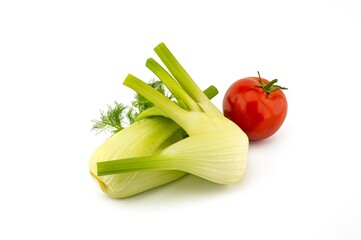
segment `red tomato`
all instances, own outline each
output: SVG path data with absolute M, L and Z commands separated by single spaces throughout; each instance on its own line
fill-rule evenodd
M 223 112 L 225 116 L 237 124 L 246 134 L 250 140 L 259 140 L 267 138 L 274 134 L 282 126 L 287 114 L 287 101 L 282 89 L 287 89 L 273 84 L 277 83 L 277 79 L 269 81 L 260 77 L 260 74 L 259 77 L 249 77 L 241 79 L 231 85 L 225 94 L 223 101 Z

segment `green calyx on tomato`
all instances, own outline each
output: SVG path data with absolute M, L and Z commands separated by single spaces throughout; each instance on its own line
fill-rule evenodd
M 278 86 L 280 85 L 274 85 L 277 81 L 278 83 L 278 79 L 275 79 L 266 84 L 265 84 L 260 75 L 259 71 L 257 71 L 259 79 L 260 84 L 256 86 L 261 88 L 269 94 L 274 91 L 278 89 L 288 90 L 287 89 L 289 88 Z

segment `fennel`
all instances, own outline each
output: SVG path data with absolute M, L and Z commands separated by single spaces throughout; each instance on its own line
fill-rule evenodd
M 169 89 L 172 94 L 187 107 L 182 108 L 130 73 L 125 80 L 124 84 L 149 100 L 167 117 L 172 120 L 183 129 L 190 136 L 168 146 L 159 152 L 149 155 L 120 158 L 97 162 L 97 176 L 112 175 L 121 173 L 138 172 L 153 170 L 174 170 L 190 173 L 220 184 L 229 184 L 238 182 L 244 174 L 247 165 L 248 139 L 245 133 L 235 124 L 226 118 L 209 100 L 165 45 L 161 43 L 154 50 L 169 71 L 165 69 L 153 59 L 148 59 L 146 65 Z

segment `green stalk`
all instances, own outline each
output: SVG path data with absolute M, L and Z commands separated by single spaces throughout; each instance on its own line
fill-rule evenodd
M 127 86 L 146 98 L 150 101 L 163 112 L 166 116 L 170 118 L 174 121 L 190 135 L 195 134 L 199 132 L 198 126 L 204 125 L 205 122 L 209 122 L 205 115 L 199 112 L 190 112 L 183 109 L 150 86 L 134 76 L 129 73 L 123 83 L 126 87 Z
M 164 170 L 166 169 L 171 170 L 175 170 L 170 167 L 172 161 L 172 157 L 164 155 L 153 155 L 149 156 L 129 158 L 104 162 L 97 162 L 97 172 L 98 176 L 103 176 L 107 175 L 123 173 L 144 170 L 160 169 Z
M 217 88 L 214 86 L 212 85 L 210 86 L 206 89 L 203 91 L 206 96 L 210 99 L 214 98 L 218 93 L 219 93 Z
M 164 43 L 160 43 L 159 45 L 154 48 L 154 50 L 165 65 L 179 83 L 195 101 L 199 102 L 203 102 L 208 100 L 203 93 L 199 87 L 198 87 L 190 76 L 181 65 L 175 57 L 170 51 Z
M 222 114 L 209 100 L 198 86 L 186 71 L 164 43 L 160 43 L 159 45 L 154 48 L 154 50 L 164 64 L 174 77 L 188 94 L 190 96 L 198 103 L 207 114 L 214 115 L 218 115 Z
M 135 120 L 135 121 L 139 121 L 140 120 L 148 117 L 159 116 L 167 117 L 160 109 L 156 107 L 152 107 L 140 113 Z M 214 98 L 218 93 L 218 89 L 214 86 L 212 85 L 203 91 L 206 96 L 210 99 Z M 179 105 L 182 101 L 182 98 L 178 103 Z M 181 107 L 183 107 L 182 105 Z
M 194 111 L 202 111 L 202 110 L 198 105 L 175 80 L 164 68 L 153 59 L 149 58 L 146 63 L 146 66 L 158 77 L 173 94 L 178 101 L 181 100 L 185 103 L 188 108 Z

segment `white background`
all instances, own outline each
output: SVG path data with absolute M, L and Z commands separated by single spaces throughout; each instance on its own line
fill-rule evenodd
M 0 239 L 284 239 L 361 239 L 361 172 L 360 139 L 361 0 L 249 1 L 135 1 L 0 1 L 0 143 Z M 165 42 L 199 85 L 204 88 L 211 84 L 216 85 L 221 93 L 212 101 L 220 108 L 224 93 L 230 84 L 242 77 L 255 76 L 257 70 L 267 79 L 279 78 L 280 84 L 288 87 L 286 94 L 289 104 L 288 116 L 280 131 L 270 139 L 249 145 L 249 166 L 243 180 L 238 185 L 220 186 L 193 176 L 188 176 L 172 184 L 123 200 L 114 200 L 102 193 L 88 173 L 88 160 L 95 148 L 108 137 L 104 134 L 95 135 L 91 130 L 91 119 L 99 118 L 99 111 L 115 100 L 127 103 L 134 94 L 121 83 L 129 72 L 147 81 L 154 76 L 144 66 L 146 58 L 156 56 L 152 49 L 160 42 Z

